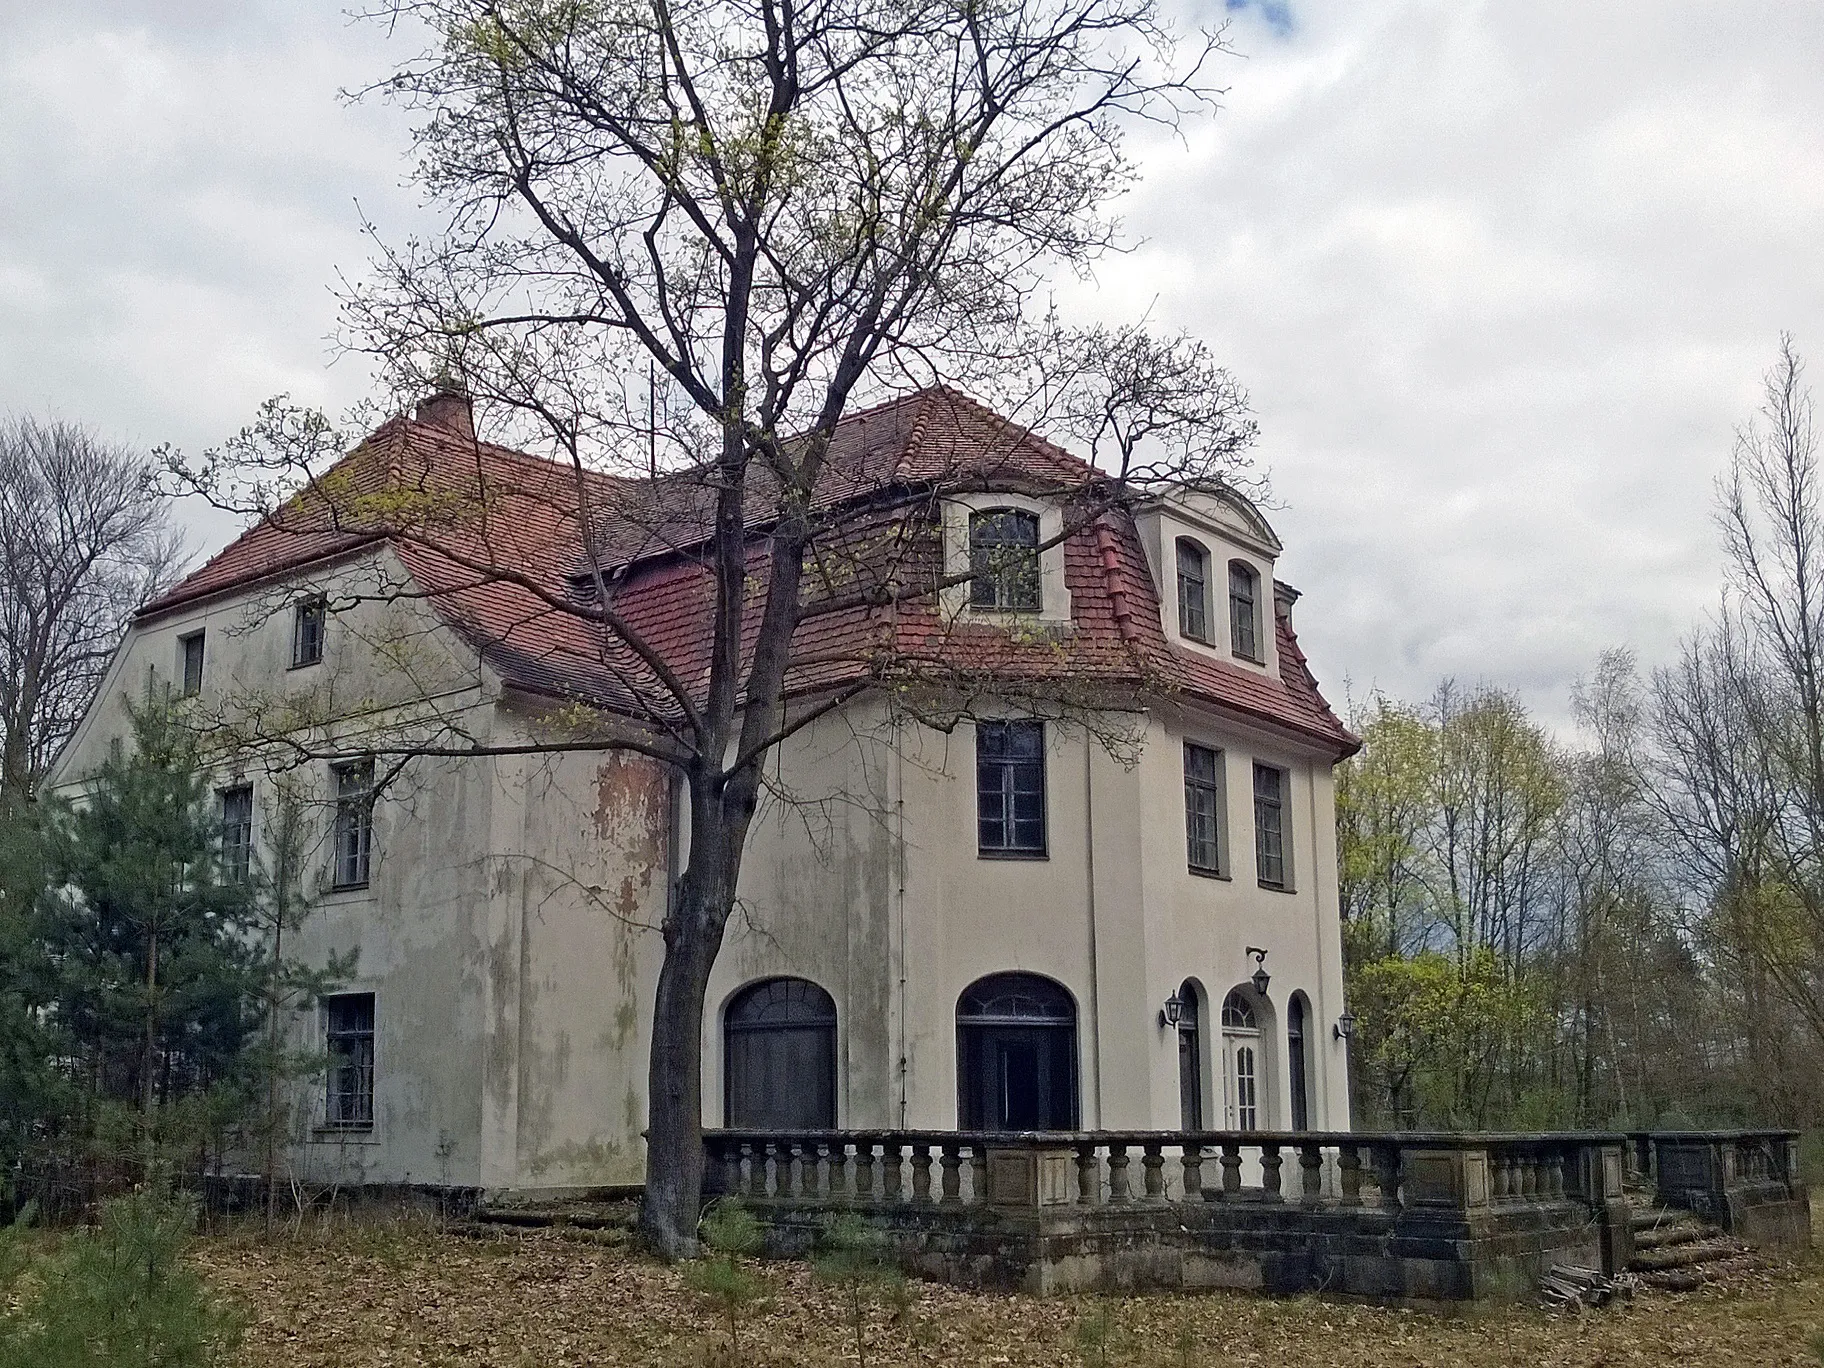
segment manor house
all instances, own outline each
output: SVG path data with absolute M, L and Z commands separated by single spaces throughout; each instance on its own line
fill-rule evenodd
M 919 508 L 947 572 L 990 569 L 925 601 L 821 616 L 802 628 L 797 698 L 846 697 L 778 748 L 702 1024 L 706 1126 L 799 1128 L 1344 1130 L 1349 1123 L 1331 767 L 1356 746 L 1320 694 L 1293 632 L 1294 591 L 1275 578 L 1281 543 L 1250 501 L 1222 487 L 1115 507 L 1073 526 L 1065 506 L 1090 469 L 1065 451 L 950 390 L 930 389 L 845 419 L 830 450 L 829 508 Z M 288 949 L 307 963 L 354 955 L 337 990 L 297 1012 L 297 1039 L 325 1053 L 325 1076 L 300 1092 L 293 1164 L 316 1180 L 556 1191 L 640 1180 L 649 1028 L 667 899 L 683 855 L 678 786 L 658 759 L 576 741 L 603 714 L 651 722 L 647 676 L 562 607 L 604 591 L 686 681 L 703 674 L 709 572 L 665 494 L 677 481 L 597 478 L 477 438 L 467 398 L 445 391 L 377 429 L 316 490 L 381 489 L 443 534 L 401 538 L 280 510 L 141 611 L 51 782 L 72 793 L 130 731 L 129 704 L 161 690 L 246 743 L 218 777 L 225 862 L 231 871 L 287 868 L 308 909 Z M 924 664 L 925 683 L 853 687 L 882 631 Z M 337 738 L 335 759 L 284 737 Z

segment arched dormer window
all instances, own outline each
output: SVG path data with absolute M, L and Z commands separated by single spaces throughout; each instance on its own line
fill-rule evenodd
M 1037 611 L 1042 607 L 1038 547 L 1040 522 L 1035 514 L 1021 510 L 1001 508 L 971 513 L 969 527 L 970 555 L 970 603 L 973 608 L 1008 611 Z
M 1208 645 L 1209 554 L 1201 544 L 1190 538 L 1181 537 L 1176 540 L 1176 561 L 1179 625 L 1181 636 Z
M 1259 576 L 1251 566 L 1239 559 L 1229 562 L 1229 593 L 1231 617 L 1231 647 L 1236 656 L 1259 663 L 1264 661 L 1260 640 L 1259 613 Z

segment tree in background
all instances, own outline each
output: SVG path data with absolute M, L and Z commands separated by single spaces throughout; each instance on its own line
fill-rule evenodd
M 174 578 L 184 555 L 156 482 L 156 467 L 148 455 L 107 443 L 77 424 L 22 418 L 0 423 L 0 795 L 30 795 L 53 755 L 81 718 L 133 611 Z

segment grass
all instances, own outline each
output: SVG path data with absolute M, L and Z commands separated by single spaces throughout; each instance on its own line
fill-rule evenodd
M 1225 1294 L 1043 1299 L 979 1294 L 915 1282 L 904 1297 L 876 1299 L 863 1309 L 869 1365 L 1131 1365 L 1135 1368 L 1307 1364 L 1333 1368 L 1481 1368 L 1520 1364 L 1545 1368 L 1612 1368 L 1685 1363 L 1820 1367 L 1814 1342 L 1824 1335 L 1824 1261 L 1811 1259 L 1682 1296 L 1648 1293 L 1607 1311 L 1552 1315 L 1523 1307 L 1479 1308 L 1447 1315 L 1332 1302 Z M 695 1368 L 727 1362 L 728 1331 L 717 1305 L 689 1286 L 682 1270 L 621 1250 L 537 1230 L 481 1240 L 447 1234 L 422 1222 L 318 1225 L 276 1245 L 238 1234 L 200 1240 L 195 1258 L 210 1280 L 238 1300 L 247 1319 L 248 1363 L 256 1368 L 365 1368 L 369 1365 L 486 1365 L 490 1368 L 602 1368 L 638 1365 Z M 853 1298 L 802 1263 L 757 1265 L 764 1289 L 740 1331 L 743 1368 L 856 1364 Z

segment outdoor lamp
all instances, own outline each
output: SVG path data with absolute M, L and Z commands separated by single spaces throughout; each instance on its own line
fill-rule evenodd
M 1268 952 L 1264 949 L 1250 946 L 1246 948 L 1245 953 L 1251 955 L 1256 959 L 1257 967 L 1251 979 L 1252 983 L 1257 994 L 1265 999 L 1270 981 L 1270 976 L 1264 968 L 1264 960 Z
M 1176 991 L 1165 1000 L 1159 1016 L 1160 1026 L 1174 1028 L 1178 1026 L 1182 1018 L 1183 1010 L 1183 1002 Z
M 1339 1017 L 1333 1027 L 1334 1038 L 1345 1042 L 1351 1039 L 1356 1018 L 1354 1014 L 1346 1010 Z

